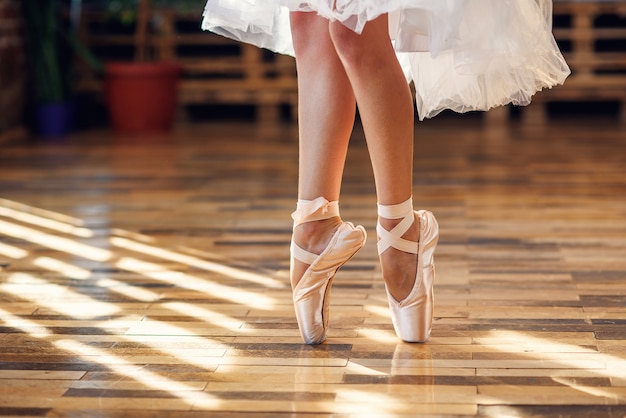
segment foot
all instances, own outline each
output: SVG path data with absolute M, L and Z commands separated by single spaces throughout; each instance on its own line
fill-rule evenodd
M 290 273 L 295 313 L 301 335 L 305 344 L 320 344 L 325 340 L 329 319 L 329 298 L 333 279 L 338 269 L 354 255 L 365 244 L 366 232 L 362 226 L 355 226 L 349 222 L 342 222 L 339 213 L 337 201 L 331 202 L 321 197 L 311 201 L 299 201 L 297 210 L 292 214 L 294 225 L 291 249 L 291 264 Z
M 294 228 L 292 239 L 299 247 L 311 253 L 319 255 L 326 249 L 331 239 L 339 227 L 342 223 L 340 217 L 335 216 L 328 219 L 321 220 L 303 223 Z M 291 285 L 294 289 L 310 265 L 294 258 L 291 268 Z
M 410 199 L 400 204 L 394 205 L 379 205 L 378 212 L 382 221 L 395 219 L 398 224 L 387 223 L 392 228 L 388 231 L 380 221 L 377 227 L 379 237 L 378 250 L 383 265 L 383 272 L 386 282 L 386 287 L 393 325 L 398 337 L 407 342 L 424 342 L 428 340 L 432 329 L 434 301 L 433 285 L 435 272 L 434 267 L 434 252 L 438 239 L 438 224 L 431 212 L 421 210 L 416 212 L 412 211 L 412 201 Z M 394 281 L 389 280 L 391 269 L 398 275 Z M 419 228 L 419 238 L 411 238 Z M 410 278 L 410 274 L 414 274 L 414 278 Z M 402 261 L 406 262 L 403 268 Z
M 390 247 L 380 255 L 382 274 L 389 292 L 396 301 L 401 301 L 405 299 L 413 289 L 415 283 L 418 260 L 416 254 L 406 252 Z M 411 226 L 401 237 L 405 240 L 418 243 L 419 238 L 419 219 L 415 216 L 415 222 Z M 379 217 L 378 222 L 385 230 L 389 231 L 393 229 L 396 225 L 400 223 L 401 219 L 388 219 Z

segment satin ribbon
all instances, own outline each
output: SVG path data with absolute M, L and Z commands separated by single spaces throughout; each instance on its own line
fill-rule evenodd
M 291 215 L 295 226 L 305 222 L 312 222 L 312 221 L 328 219 L 335 216 L 339 216 L 339 208 L 338 201 L 334 201 L 330 202 L 323 197 L 319 197 L 313 200 L 299 200 L 297 204 L 297 209 Z

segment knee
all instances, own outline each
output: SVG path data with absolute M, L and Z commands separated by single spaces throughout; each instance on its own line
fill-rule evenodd
M 328 21 L 320 18 L 316 13 L 306 12 L 291 12 L 290 17 L 291 34 L 296 57 L 305 57 L 310 55 L 315 51 L 319 49 L 323 42 L 319 42 L 321 38 L 328 37 Z
M 365 38 L 338 22 L 333 22 L 330 26 L 330 35 L 335 49 L 345 66 L 349 66 L 358 67 L 363 59 L 367 57 L 367 47 L 365 44 Z

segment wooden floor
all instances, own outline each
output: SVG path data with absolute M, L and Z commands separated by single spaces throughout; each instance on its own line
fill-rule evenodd
M 127 138 L 100 131 L 77 134 L 65 141 L 5 142 L 0 150 L 0 415 L 41 417 L 306 417 L 457 416 L 504 417 L 626 417 L 626 137 L 624 129 L 611 121 L 591 121 L 580 118 L 557 120 L 541 130 L 532 126 L 484 127 L 478 118 L 440 118 L 417 125 L 414 192 L 416 207 L 432 210 L 440 220 L 441 236 L 437 254 L 436 307 L 432 340 L 425 344 L 402 344 L 393 333 L 375 248 L 376 201 L 366 146 L 358 129 L 350 148 L 341 203 L 343 218 L 366 225 L 370 241 L 337 275 L 332 295 L 330 336 L 325 344 L 313 347 L 300 344 L 288 283 L 288 247 L 296 193 L 297 143 L 294 126 L 262 129 L 250 123 L 180 125 L 172 136 Z

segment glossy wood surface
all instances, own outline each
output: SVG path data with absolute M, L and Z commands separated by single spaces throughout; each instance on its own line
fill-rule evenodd
M 331 330 L 325 345 L 303 346 L 297 330 L 288 282 L 290 215 L 296 204 L 297 134 L 294 125 L 262 129 L 247 122 L 179 125 L 173 134 L 130 139 L 102 131 L 81 132 L 64 141 L 8 142 L 0 150 L 0 416 L 65 417 L 318 417 L 443 416 L 518 417 L 526 416 L 623 417 L 626 413 L 626 135 L 623 127 L 612 121 L 591 121 L 582 117 L 556 120 L 541 129 L 516 124 L 500 127 L 483 125 L 477 118 L 441 118 L 417 124 L 414 190 L 415 208 L 427 208 L 436 214 L 442 231 L 436 259 L 436 310 L 432 340 L 424 345 L 398 342 L 391 325 L 375 245 L 376 200 L 367 149 L 357 128 L 349 152 L 341 204 L 343 218 L 366 226 L 370 240 L 338 274 L 332 291 Z

